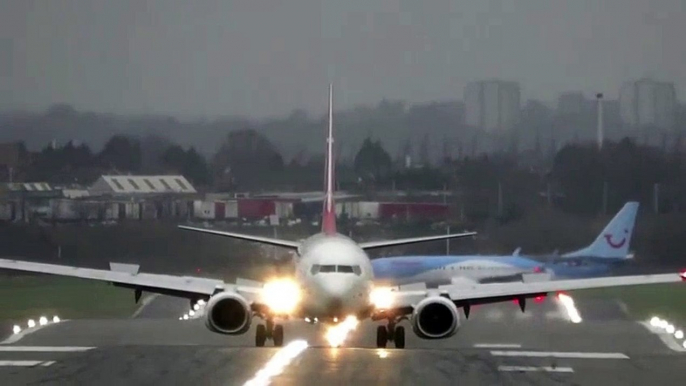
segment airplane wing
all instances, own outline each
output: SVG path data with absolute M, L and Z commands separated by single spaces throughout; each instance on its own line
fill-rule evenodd
M 405 290 L 402 286 L 395 290 L 391 308 L 406 309 L 411 308 L 424 298 L 431 296 L 442 296 L 450 298 L 458 307 L 463 306 L 493 303 L 544 296 L 553 292 L 624 286 L 686 282 L 686 271 L 679 273 L 648 275 L 622 276 L 586 279 L 504 283 L 490 284 L 474 284 L 464 283 L 441 286 L 436 289 L 426 289 L 414 288 Z
M 443 240 L 447 239 L 460 238 L 464 237 L 473 236 L 477 234 L 477 232 L 465 232 L 465 233 L 431 236 L 411 238 L 397 239 L 393 240 L 375 241 L 358 243 L 360 247 L 365 250 L 378 248 L 395 246 L 411 244 L 425 242 Z
M 178 228 L 186 230 L 209 234 L 222 236 L 226 237 L 255 242 L 277 246 L 292 249 L 297 249 L 300 244 L 299 242 L 273 238 L 249 235 L 245 234 L 207 229 L 180 225 Z
M 93 269 L 6 259 L 0 259 L 0 269 L 6 269 L 88 279 L 109 282 L 115 285 L 136 290 L 192 299 L 207 299 L 217 291 L 224 290 L 228 291 L 233 290 L 245 296 L 248 301 L 254 301 L 259 294 L 260 288 L 245 281 L 232 285 L 215 279 L 187 276 L 179 276 L 159 274 L 139 273 L 137 265 L 111 263 L 112 270 Z

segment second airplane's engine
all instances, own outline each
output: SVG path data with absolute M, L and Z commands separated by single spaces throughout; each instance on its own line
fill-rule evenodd
M 205 323 L 208 329 L 214 332 L 231 335 L 236 335 L 245 333 L 250 327 L 252 318 L 252 313 L 251 308 L 246 299 L 237 293 L 229 292 L 225 292 L 212 296 L 209 300 L 205 308 Z
M 438 339 L 450 337 L 456 333 L 460 325 L 458 309 L 452 301 L 444 297 L 436 296 L 424 299 L 417 304 L 412 315 L 411 323 L 414 331 L 417 336 L 424 339 Z

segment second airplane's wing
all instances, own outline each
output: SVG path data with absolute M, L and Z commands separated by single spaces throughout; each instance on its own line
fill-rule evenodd
M 463 233 L 421 237 L 398 239 L 393 240 L 375 241 L 358 243 L 360 247 L 365 250 L 378 248 L 395 246 L 411 244 L 425 242 L 443 240 L 447 239 L 460 238 L 464 237 L 473 236 L 477 234 L 477 232 L 467 232 Z
M 209 234 L 222 236 L 232 238 L 248 241 L 250 241 L 292 249 L 297 249 L 300 244 L 299 242 L 273 238 L 238 233 L 200 228 L 180 225 L 178 228 L 186 230 Z
M 236 285 L 228 284 L 220 280 L 197 277 L 142 273 L 138 273 L 138 267 L 134 265 L 120 264 L 111 264 L 113 270 L 106 270 L 40 263 L 16 260 L 0 259 L 0 269 L 6 269 L 80 278 L 109 282 L 115 285 L 142 291 L 193 299 L 208 298 L 217 291 L 226 290 L 232 290 L 245 295 L 248 300 L 254 300 L 260 291 L 258 287 L 242 285 L 239 281 Z

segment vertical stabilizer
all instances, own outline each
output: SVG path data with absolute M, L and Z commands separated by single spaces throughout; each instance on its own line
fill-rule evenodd
M 323 205 L 322 218 L 322 232 L 326 234 L 334 234 L 338 231 L 336 229 L 335 206 L 333 195 L 334 183 L 334 166 L 335 164 L 333 150 L 333 87 L 331 83 L 329 86 L 329 100 L 327 144 L 325 168 L 325 197 Z
M 563 257 L 593 257 L 611 259 L 626 259 L 629 252 L 630 243 L 639 206 L 639 202 L 627 202 L 624 206 L 607 225 L 592 244 L 580 250 L 563 255 Z

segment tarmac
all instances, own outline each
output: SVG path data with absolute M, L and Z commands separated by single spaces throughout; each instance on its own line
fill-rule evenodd
M 577 309 L 583 320 L 574 324 L 566 310 L 552 297 L 539 304 L 529 303 L 525 314 L 512 302 L 475 308 L 454 337 L 442 340 L 421 340 L 414 335 L 408 322 L 403 322 L 406 328 L 406 349 L 394 349 L 391 343 L 387 349 L 375 348 L 375 323 L 362 322 L 339 349 L 328 347 L 323 337 L 323 326 L 294 321 L 285 323 L 285 347 L 254 347 L 254 322 L 250 332 L 239 336 L 218 335 L 206 330 L 203 319 L 177 320 L 190 307 L 187 301 L 159 296 L 149 303 L 134 318 L 107 320 L 71 320 L 36 328 L 18 335 L 10 335 L 0 346 L 0 384 L 5 385 L 267 385 L 620 385 L 681 385 L 686 377 L 686 349 L 681 350 L 645 326 L 627 317 L 620 304 L 610 300 L 577 301 Z

